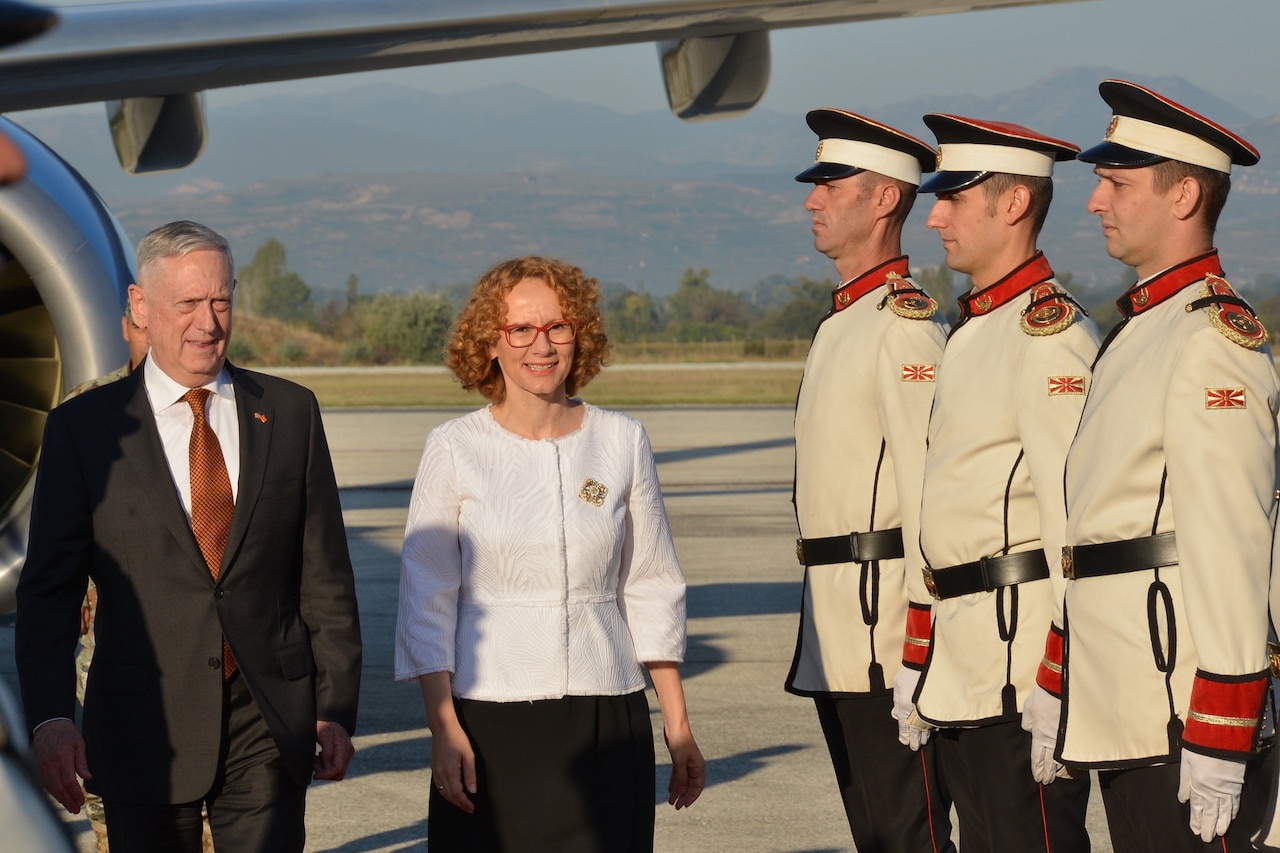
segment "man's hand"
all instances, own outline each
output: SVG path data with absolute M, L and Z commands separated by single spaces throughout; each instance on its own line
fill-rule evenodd
M 320 749 L 313 762 L 314 779 L 338 781 L 344 778 L 355 751 L 354 746 L 344 727 L 338 723 L 330 721 L 318 721 L 316 725 L 316 739 Z
M 1054 759 L 1061 709 L 1061 700 L 1037 685 L 1024 703 L 1022 718 L 1022 728 L 1031 733 L 1031 767 L 1034 778 L 1042 785 L 1051 784 L 1057 777 L 1066 775 L 1064 766 Z
M 91 779 L 85 756 L 84 742 L 72 721 L 64 719 L 54 719 L 39 726 L 33 735 L 32 750 L 38 773 L 45 788 L 69 813 L 78 814 L 85 802 L 84 792 L 77 777 Z
M 1190 830 L 1207 843 L 1212 841 L 1215 836 L 1224 836 L 1238 811 L 1246 764 L 1207 756 L 1184 749 L 1182 753 L 1178 797 L 1180 802 L 1190 802 Z
M 899 741 L 916 751 L 928 741 L 930 730 L 921 726 L 918 715 L 914 714 L 914 704 L 913 697 L 921 675 L 920 671 L 904 666 L 899 669 L 894 679 L 892 717 L 898 721 Z

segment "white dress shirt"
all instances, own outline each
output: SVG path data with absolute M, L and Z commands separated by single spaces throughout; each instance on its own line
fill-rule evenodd
M 580 429 L 556 439 L 529 440 L 501 428 L 488 407 L 445 423 L 429 433 L 412 494 L 403 553 L 395 657 L 396 680 L 410 680 L 429 672 L 450 671 L 454 696 L 491 701 L 523 701 L 577 695 L 623 695 L 645 687 L 641 662 L 682 661 L 686 637 L 685 583 L 677 560 L 648 437 L 636 419 L 587 405 Z
M 193 414 L 190 404 L 181 399 L 190 389 L 173 380 L 149 356 L 144 363 L 144 384 L 153 411 L 166 458 L 188 520 L 191 513 L 190 467 L 189 453 Z M 206 402 L 206 414 L 211 427 L 218 438 L 227 468 L 234 500 L 238 494 L 239 444 L 236 399 L 225 365 L 215 379 L 202 387 L 212 391 Z

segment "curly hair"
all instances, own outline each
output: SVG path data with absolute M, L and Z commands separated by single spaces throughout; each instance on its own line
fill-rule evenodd
M 577 334 L 570 372 L 566 380 L 566 392 L 571 396 L 593 379 L 607 362 L 610 349 L 598 303 L 599 287 L 596 279 L 585 276 L 580 268 L 561 261 L 535 256 L 527 256 L 502 262 L 487 271 L 472 288 L 468 301 L 456 317 L 446 349 L 445 363 L 456 376 L 465 390 L 477 390 L 492 403 L 501 403 L 506 396 L 505 380 L 496 360 L 490 357 L 490 350 L 497 342 L 507 314 L 506 296 L 517 284 L 526 279 L 544 281 L 557 295 L 564 317 L 577 325 Z

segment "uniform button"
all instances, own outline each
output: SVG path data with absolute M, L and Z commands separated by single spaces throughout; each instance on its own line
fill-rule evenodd
M 212 657 L 208 659 L 207 664 L 210 668 L 221 668 L 222 662 L 220 659 Z
M 221 588 L 216 588 L 214 594 L 216 599 L 222 599 L 224 596 L 224 590 Z

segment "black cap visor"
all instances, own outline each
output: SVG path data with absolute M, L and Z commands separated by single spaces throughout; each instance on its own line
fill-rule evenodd
M 1136 167 L 1149 166 L 1167 160 L 1168 158 L 1111 142 L 1102 142 L 1080 153 L 1076 158 L 1081 161 L 1108 166 L 1125 167 Z
M 941 171 L 933 174 L 920 185 L 918 192 L 939 194 L 958 192 L 983 181 L 993 173 L 989 171 L 970 171 L 966 172 L 952 171 Z
M 795 181 L 814 183 L 822 181 L 836 180 L 852 176 L 865 170 L 861 168 L 832 162 L 819 162 L 795 177 Z

